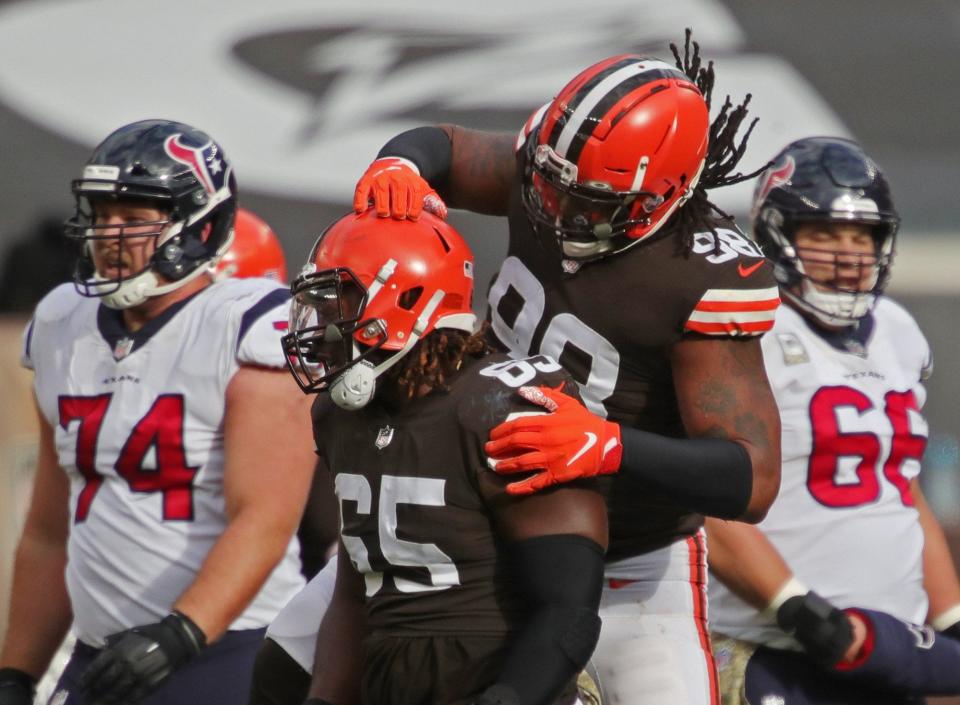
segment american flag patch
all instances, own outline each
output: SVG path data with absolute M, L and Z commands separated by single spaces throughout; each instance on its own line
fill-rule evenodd
M 707 335 L 728 336 L 754 336 L 761 335 L 772 328 L 776 311 L 780 303 L 778 287 L 770 287 L 761 289 L 710 289 L 706 291 L 692 312 L 685 325 L 685 332 L 694 332 Z

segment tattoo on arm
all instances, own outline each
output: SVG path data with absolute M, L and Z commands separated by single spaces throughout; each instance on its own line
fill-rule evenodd
M 745 440 L 764 451 L 771 451 L 771 438 L 779 431 L 771 426 L 770 416 L 778 417 L 766 379 L 759 342 L 753 341 L 725 341 L 710 346 L 712 360 L 707 375 L 700 375 L 691 397 L 698 418 L 705 423 L 704 428 L 688 429 L 697 436 L 728 439 L 737 438 Z

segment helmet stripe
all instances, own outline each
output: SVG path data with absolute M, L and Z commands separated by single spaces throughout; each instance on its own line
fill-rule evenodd
M 636 64 L 639 57 L 633 56 L 628 56 L 610 64 L 575 89 L 574 93 L 568 97 L 560 95 L 551 103 L 551 107 L 560 100 L 564 103 L 564 114 L 560 115 L 550 128 L 550 134 L 545 143 L 553 147 L 557 142 L 564 127 L 567 123 L 571 113 L 576 110 L 585 97 L 589 95 L 596 85 L 612 74 L 624 68 Z
M 633 91 L 652 81 L 663 79 L 674 79 L 689 80 L 684 73 L 662 61 L 639 63 L 622 71 L 620 76 L 611 76 L 609 82 L 599 85 L 570 118 L 558 141 L 557 152 L 573 163 L 577 162 L 584 146 L 596 127 L 613 107 Z

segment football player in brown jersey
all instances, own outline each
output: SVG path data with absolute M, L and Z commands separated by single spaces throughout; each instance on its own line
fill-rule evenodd
M 320 392 L 313 409 L 317 454 L 332 474 L 341 507 L 342 527 L 336 584 L 319 633 L 310 703 L 490 704 L 519 705 L 574 702 L 577 676 L 593 650 L 601 624 L 598 616 L 607 534 L 605 498 L 594 479 L 524 498 L 506 493 L 508 479 L 493 473 L 483 447 L 492 427 L 513 416 L 545 412 L 522 395 L 539 400 L 539 386 L 577 389 L 560 365 L 541 354 L 521 359 L 490 353 L 483 332 L 474 333 L 472 253 L 454 228 L 429 214 L 414 222 L 379 219 L 372 210 L 338 220 L 320 236 L 301 275 L 292 284 L 291 330 L 283 339 L 290 366 L 305 392 Z
M 711 63 L 705 67 L 688 33 L 683 55 L 672 45 L 675 63 L 634 55 L 617 55 L 586 68 L 526 122 L 518 138 L 445 125 L 412 129 L 389 140 L 357 185 L 354 206 L 360 212 L 372 201 L 379 216 L 412 219 L 442 198 L 452 207 L 508 217 L 509 252 L 487 296 L 494 343 L 516 355 L 546 354 L 557 360 L 575 377 L 588 411 L 548 390 L 557 411 L 545 416 L 517 419 L 498 429 L 487 451 L 499 459 L 497 471 L 538 473 L 513 485 L 511 492 L 529 492 L 578 474 L 617 471 L 609 500 L 611 533 L 601 614 L 605 623 L 594 659 L 610 702 L 665 702 L 700 705 L 718 702 L 716 675 L 706 625 L 703 514 L 758 522 L 771 504 L 780 482 L 779 417 L 764 371 L 758 337 L 771 327 L 780 298 L 770 268 L 759 251 L 708 198 L 708 190 L 751 177 L 734 173 L 748 137 L 736 138 L 747 108 L 725 102 L 710 125 L 709 108 L 714 76 Z

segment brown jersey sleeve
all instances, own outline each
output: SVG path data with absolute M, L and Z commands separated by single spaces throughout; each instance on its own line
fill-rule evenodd
M 698 259 L 697 265 L 705 269 L 704 285 L 684 324 L 683 333 L 716 337 L 749 337 L 762 335 L 771 329 L 780 300 L 772 265 L 765 259 L 757 246 L 736 228 L 717 228 L 716 237 L 711 233 L 699 233 L 695 238 L 691 258 Z

